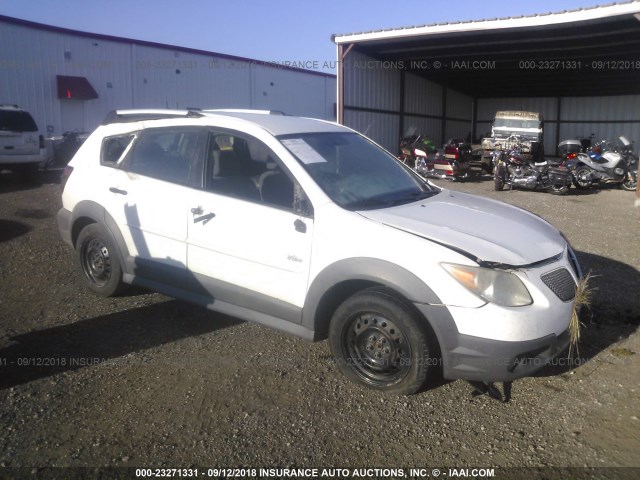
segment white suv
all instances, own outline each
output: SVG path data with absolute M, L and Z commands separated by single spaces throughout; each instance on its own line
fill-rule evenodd
M 509 381 L 535 372 L 567 347 L 569 323 L 580 270 L 570 247 L 556 228 L 529 212 L 491 200 L 435 187 L 398 162 L 392 155 L 358 133 L 334 123 L 265 112 L 229 111 L 114 111 L 88 139 L 69 164 L 72 171 L 65 186 L 58 218 L 61 237 L 75 249 L 85 284 L 100 295 L 115 295 L 124 283 L 137 285 L 311 340 L 328 339 L 338 367 L 352 380 L 380 390 L 402 394 L 415 393 L 431 376 L 442 374 L 445 378 L 487 381 Z
M 46 161 L 46 152 L 43 135 L 39 134 L 37 125 L 30 114 L 16 105 L 10 105 L 0 104 L 0 171 L 4 168 L 17 171 L 26 179 L 32 180 L 37 173 L 39 165 Z

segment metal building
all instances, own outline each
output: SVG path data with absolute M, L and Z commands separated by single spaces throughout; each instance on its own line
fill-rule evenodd
M 336 76 L 330 74 L 288 67 L 229 55 L 155 43 L 76 31 L 0 16 L 0 103 L 17 104 L 31 113 L 42 132 L 50 136 L 58 136 L 67 131 L 79 130 L 92 131 L 110 110 L 130 108 L 244 108 L 278 110 L 289 114 L 334 120 L 335 114 Z
M 579 10 L 522 17 L 430 25 L 333 36 L 338 56 L 338 121 L 367 134 L 392 152 L 397 152 L 400 137 L 414 132 L 428 134 L 437 142 L 470 136 L 477 139 L 490 129 L 496 110 L 528 110 L 542 113 L 545 121 L 545 153 L 553 155 L 560 140 L 595 135 L 596 140 L 624 135 L 640 144 L 640 1 L 632 1 Z

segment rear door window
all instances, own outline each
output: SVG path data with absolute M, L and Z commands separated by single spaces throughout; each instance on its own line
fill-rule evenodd
M 173 183 L 201 188 L 205 153 L 207 148 L 208 132 L 200 128 L 187 127 L 183 128 L 175 127 L 144 130 L 138 137 L 124 161 L 124 168 L 128 171 L 149 177 Z

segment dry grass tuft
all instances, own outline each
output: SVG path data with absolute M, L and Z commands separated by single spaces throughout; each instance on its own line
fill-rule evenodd
M 590 271 L 580 279 L 576 288 L 576 294 L 574 299 L 572 316 L 569 325 L 570 342 L 569 347 L 569 357 L 571 357 L 575 348 L 576 355 L 579 355 L 579 345 L 582 323 L 579 317 L 579 313 L 582 308 L 590 308 L 591 304 L 593 289 L 587 285 L 592 277 Z

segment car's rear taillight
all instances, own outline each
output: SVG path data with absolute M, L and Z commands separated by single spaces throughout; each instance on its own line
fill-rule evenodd
M 73 171 L 73 167 L 68 165 L 67 164 L 64 169 L 62 174 L 60 183 L 63 189 L 64 189 L 65 186 L 70 176 Z

